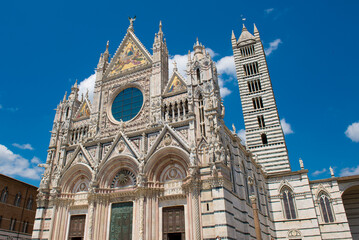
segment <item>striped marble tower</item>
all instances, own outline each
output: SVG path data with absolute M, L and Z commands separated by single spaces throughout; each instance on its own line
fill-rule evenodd
M 232 45 L 241 100 L 244 118 L 246 137 L 246 143 L 248 148 L 256 157 L 259 164 L 261 164 L 268 173 L 290 171 L 290 165 L 284 135 L 281 126 L 275 99 L 267 66 L 266 59 L 259 33 L 254 24 L 254 35 L 248 32 L 244 25 L 238 41 L 232 31 Z

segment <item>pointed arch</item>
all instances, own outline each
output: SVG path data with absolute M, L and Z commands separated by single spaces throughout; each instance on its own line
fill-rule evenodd
M 332 205 L 331 203 L 332 201 L 327 192 L 323 190 L 321 191 L 320 191 L 318 195 L 318 199 L 319 207 L 321 212 L 322 220 L 327 223 L 332 222 L 334 222 L 334 217 Z
M 139 169 L 138 171 L 139 164 L 137 160 L 133 157 L 128 155 L 121 154 L 108 160 L 100 167 L 97 175 L 97 179 L 100 188 L 114 188 L 116 180 L 120 175 L 122 173 L 131 178 L 132 183 L 135 183 L 129 185 L 135 185 L 136 181 L 135 179 L 133 182 L 133 178 L 136 179 L 138 175 Z
M 88 189 L 89 184 L 92 178 L 92 172 L 91 168 L 87 165 L 82 163 L 75 163 L 77 164 L 73 165 L 66 170 L 59 181 L 62 188 L 62 192 L 67 193 L 76 193 L 82 191 L 87 191 Z M 81 190 L 79 191 L 78 187 L 82 184 L 80 183 L 84 183 L 86 187 L 81 187 Z
M 287 185 L 282 186 L 282 187 L 280 191 L 280 195 L 282 200 L 283 212 L 285 218 L 288 219 L 296 219 L 297 217 L 296 209 L 295 204 L 294 193 L 291 188 Z
M 175 169 L 178 174 L 183 178 L 188 175 L 188 168 L 190 164 L 189 159 L 188 153 L 181 149 L 177 147 L 171 146 L 161 148 L 161 149 L 153 154 L 148 160 L 145 166 L 145 172 L 148 173 L 148 181 L 157 181 L 159 182 L 167 180 L 165 178 L 167 171 L 169 175 L 171 169 Z

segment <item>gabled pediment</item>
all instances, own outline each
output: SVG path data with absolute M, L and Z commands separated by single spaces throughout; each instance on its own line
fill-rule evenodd
M 152 65 L 152 58 L 150 54 L 135 35 L 132 31 L 128 31 L 124 39 L 120 45 L 111 61 L 111 62 L 105 73 L 105 77 L 109 78 L 114 77 L 119 75 L 123 75 L 138 70 L 143 69 Z
M 85 99 L 76 113 L 74 119 L 76 121 L 82 120 L 90 117 L 91 112 L 90 107 L 90 105 L 87 99 Z
M 67 160 L 64 169 L 65 172 L 69 167 L 79 163 L 82 163 L 87 165 L 91 167 L 92 169 L 94 166 L 94 158 L 93 160 L 91 156 L 87 151 L 87 150 L 80 145 L 73 151 L 69 151 L 67 154 Z
M 134 145 L 127 137 L 124 133 L 120 132 L 116 137 L 113 142 L 109 149 L 105 155 L 102 161 L 102 164 L 108 160 L 116 156 L 123 155 L 132 156 L 130 157 L 136 158 L 138 159 L 140 155 L 139 151 L 137 149 Z
M 174 71 L 170 80 L 165 88 L 164 95 L 170 96 L 168 95 L 173 95 L 187 91 L 187 87 L 185 81 L 181 75 L 176 71 Z
M 146 158 L 148 159 L 154 152 L 164 147 L 169 146 L 175 146 L 179 147 L 183 149 L 189 153 L 190 152 L 190 148 L 186 141 L 179 136 L 180 135 L 168 125 L 166 124 L 162 130 L 149 150 Z

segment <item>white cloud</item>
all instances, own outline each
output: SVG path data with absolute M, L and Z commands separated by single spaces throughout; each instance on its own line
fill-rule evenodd
M 226 74 L 234 77 L 236 76 L 236 72 L 235 68 L 234 57 L 232 56 L 225 56 L 216 62 L 217 69 L 218 73 L 222 74 Z
M 169 60 L 169 77 L 171 77 L 173 72 L 173 62 L 176 62 L 178 71 L 185 79 L 187 77 L 186 68 L 187 68 L 188 56 L 187 54 L 183 55 L 180 55 L 176 54 L 178 55 L 171 56 Z
M 31 144 L 27 143 L 28 144 L 22 144 L 15 143 L 11 144 L 15 147 L 16 147 L 20 149 L 27 150 L 33 150 L 33 146 L 32 148 Z
M 210 55 L 212 58 L 218 55 L 219 54 L 215 52 L 210 48 L 206 48 L 206 50 Z
M 314 176 L 317 176 L 326 172 L 328 171 L 326 170 L 328 169 L 324 168 L 321 170 L 317 170 L 311 174 Z
M 95 73 L 91 75 L 90 76 L 79 83 L 79 97 L 80 95 L 80 98 L 83 93 L 85 95 L 88 90 L 89 92 L 89 98 L 92 102 L 93 96 L 95 83 L 96 77 L 96 73 Z
M 279 45 L 280 44 L 282 43 L 281 39 L 277 39 L 269 43 L 269 47 L 265 49 L 265 54 L 268 56 L 274 51 L 278 49 Z
M 265 12 L 265 13 L 269 14 L 274 11 L 274 8 L 269 8 L 264 10 Z
M 286 135 L 294 133 L 294 131 L 292 129 L 290 124 L 286 122 L 285 118 L 284 118 L 280 121 L 283 131 L 283 133 Z
M 246 143 L 246 139 L 245 130 L 244 129 L 240 129 L 237 134 L 244 144 Z
M 38 162 L 40 162 L 38 158 L 36 157 L 35 157 L 30 161 L 17 154 L 14 153 L 5 146 L 0 144 L 0 173 L 11 176 L 17 175 L 25 178 L 34 179 L 40 179 L 41 174 L 43 173 L 43 169 L 39 168 L 37 165 Z
M 340 175 L 341 177 L 345 176 L 358 175 L 359 173 L 359 165 L 356 167 L 349 168 L 344 168 L 340 171 Z
M 345 131 L 345 135 L 349 138 L 354 142 L 359 142 L 359 122 L 355 122 L 348 126 L 347 130 Z
M 37 165 L 41 163 L 40 159 L 38 157 L 34 156 L 31 160 L 31 164 L 32 163 Z

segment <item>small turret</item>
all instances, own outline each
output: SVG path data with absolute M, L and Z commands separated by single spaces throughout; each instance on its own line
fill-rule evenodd
M 194 53 L 194 57 L 198 60 L 202 59 L 203 57 L 203 48 L 204 48 L 202 44 L 199 43 L 198 38 L 197 38 L 196 42 L 193 47 Z

